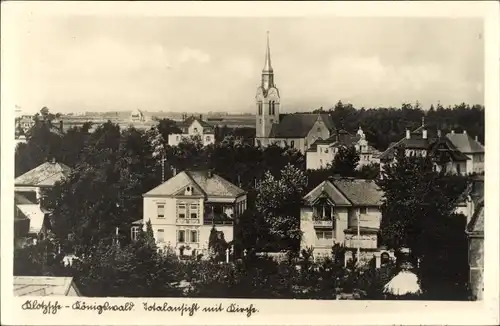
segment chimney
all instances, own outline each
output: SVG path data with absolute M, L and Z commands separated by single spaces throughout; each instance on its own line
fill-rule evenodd
M 438 138 L 440 138 L 442 135 L 442 133 L 440 129 L 439 130 L 438 128 L 437 133 Z
M 200 121 L 201 120 L 203 120 L 203 116 L 201 113 L 199 116 Z
M 55 164 L 56 162 L 56 160 L 54 156 L 51 161 L 52 164 Z
M 455 134 L 455 131 L 453 130 L 451 130 L 451 134 Z
M 176 172 L 177 173 L 175 166 L 173 169 L 172 167 L 172 175 L 175 176 L 176 176 Z
M 423 129 L 422 133 L 422 137 L 423 139 L 427 139 L 427 130 L 425 129 Z
M 463 130 L 463 134 L 467 134 L 466 130 Z
M 410 139 L 411 137 L 410 130 L 408 129 L 406 129 L 406 139 Z
M 208 178 L 212 178 L 213 174 L 212 170 L 210 168 L 207 173 Z
M 474 141 L 479 142 L 478 140 L 478 136 L 476 134 L 475 139 L 476 140 Z

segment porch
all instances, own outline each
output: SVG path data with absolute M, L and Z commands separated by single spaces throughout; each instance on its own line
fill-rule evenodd
M 232 225 L 234 222 L 235 213 L 237 210 L 237 204 L 217 203 L 205 203 L 204 208 L 203 225 Z

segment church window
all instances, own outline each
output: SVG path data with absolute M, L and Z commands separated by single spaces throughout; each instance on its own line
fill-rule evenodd
M 291 140 L 290 145 L 291 148 L 294 148 L 294 140 Z
M 269 115 L 272 115 L 273 101 L 272 101 L 270 102 L 269 103 Z
M 258 114 L 261 115 L 262 115 L 262 101 L 258 101 Z

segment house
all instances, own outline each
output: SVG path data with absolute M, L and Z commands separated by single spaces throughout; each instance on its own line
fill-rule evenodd
M 72 277 L 57 277 L 35 276 L 14 276 L 14 296 L 82 296 Z
M 27 244 L 35 243 L 40 238 L 44 238 L 47 234 L 47 228 L 50 212 L 44 208 L 42 202 L 44 190 L 48 189 L 54 186 L 56 182 L 61 181 L 68 177 L 71 173 L 71 169 L 62 163 L 58 163 L 53 160 L 52 162 L 47 162 L 35 168 L 16 178 L 14 182 L 15 191 L 14 195 L 15 199 L 14 207 L 15 217 L 14 215 L 15 227 L 15 243 L 17 247 L 21 247 Z
M 255 146 L 264 147 L 275 144 L 284 147 L 296 148 L 303 153 L 313 144 L 316 139 L 327 139 L 332 135 L 335 128 L 330 115 L 322 113 L 310 113 L 280 114 L 280 105 L 281 99 L 279 90 L 274 82 L 274 72 L 271 63 L 271 58 L 268 33 L 264 67 L 261 76 L 261 83 L 257 89 L 256 98 L 256 129 Z
M 380 162 L 379 157 L 380 153 L 374 148 L 368 144 L 364 133 L 361 126 L 355 136 L 344 130 L 339 130 L 330 137 L 326 139 L 317 139 L 306 152 L 306 169 L 320 169 L 327 168 L 329 164 L 332 164 L 339 150 L 339 148 L 344 147 L 354 146 L 360 158 L 358 165 L 358 169 L 366 165 Z
M 202 120 L 201 114 L 199 118 L 192 116 L 183 120 L 178 126 L 182 133 L 178 134 L 170 134 L 168 137 L 168 144 L 171 146 L 176 146 L 184 139 L 189 139 L 193 137 L 199 137 L 201 141 L 204 146 L 215 143 L 215 131 L 213 126 Z
M 484 146 L 480 144 L 476 136 L 474 140 L 465 130 L 461 133 L 456 133 L 452 130 L 451 132 L 446 135 L 446 136 L 453 144 L 457 149 L 466 155 L 469 159 L 466 164 L 466 169 L 467 173 L 475 173 L 479 174 L 484 173 Z
M 380 227 L 381 217 L 381 208 L 383 193 L 373 180 L 368 180 L 349 178 L 341 178 L 333 177 L 321 183 L 304 197 L 304 201 L 301 211 L 301 217 L 300 226 L 303 236 L 301 243 L 301 248 L 314 248 L 314 254 L 319 256 L 324 255 L 330 255 L 333 244 L 340 244 L 347 248 L 356 250 L 359 248 L 363 255 L 370 257 L 375 252 L 379 251 L 377 234 Z
M 135 110 L 133 110 L 130 115 L 130 121 L 133 122 L 143 122 L 146 120 L 145 117 L 144 113 L 141 110 L 137 109 Z
M 467 170 L 467 161 L 470 159 L 456 147 L 447 136 L 442 136 L 440 130 L 434 135 L 430 135 L 426 126 L 423 124 L 412 132 L 408 128 L 404 138 L 397 142 L 390 145 L 389 148 L 380 155 L 380 168 L 382 172 L 385 164 L 391 164 L 395 159 L 395 153 L 397 148 L 404 148 L 406 156 L 427 156 L 432 158 L 434 163 L 434 167 L 438 172 L 443 170 L 446 172 L 465 175 L 472 172 Z
M 16 178 L 14 182 L 15 192 L 23 195 L 32 201 L 38 203 L 42 195 L 44 189 L 50 188 L 54 186 L 56 182 L 61 181 L 69 176 L 71 172 L 70 168 L 64 164 L 53 160 L 50 162 L 46 162 Z
M 23 115 L 16 119 L 17 123 L 17 127 L 23 130 L 24 132 L 25 133 L 29 131 L 35 124 L 35 120 L 33 115 Z
M 474 299 L 483 300 L 484 284 L 484 198 L 481 198 L 473 216 L 467 227 L 466 233 L 468 237 L 468 243 L 469 249 L 468 253 L 469 269 L 469 285 Z
M 224 238 L 229 242 L 233 239 L 233 226 L 235 219 L 246 210 L 247 202 L 247 196 L 245 191 L 210 171 L 183 171 L 143 195 L 144 206 L 142 223 L 138 220 L 132 230 L 132 237 L 135 238 L 142 226 L 143 230 L 147 222 L 150 221 L 155 239 L 159 247 L 172 247 L 179 256 L 188 255 L 206 254 L 208 249 L 208 239 L 213 226 L 224 234 Z

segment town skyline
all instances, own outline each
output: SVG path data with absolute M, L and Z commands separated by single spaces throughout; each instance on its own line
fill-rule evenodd
M 17 103 L 24 112 L 36 112 L 44 105 L 60 113 L 126 111 L 138 109 L 147 112 L 184 112 L 191 113 L 220 112 L 255 113 L 255 93 L 264 63 L 266 31 L 270 31 L 270 45 L 276 84 L 280 90 L 283 112 L 307 111 L 321 107 L 327 109 L 340 100 L 358 107 L 398 107 L 404 102 L 419 102 L 425 108 L 439 102 L 444 106 L 462 103 L 484 104 L 484 48 L 482 20 L 469 18 L 354 18 L 350 17 L 322 18 L 192 18 L 55 17 L 34 16 L 20 25 L 15 50 L 18 54 Z

